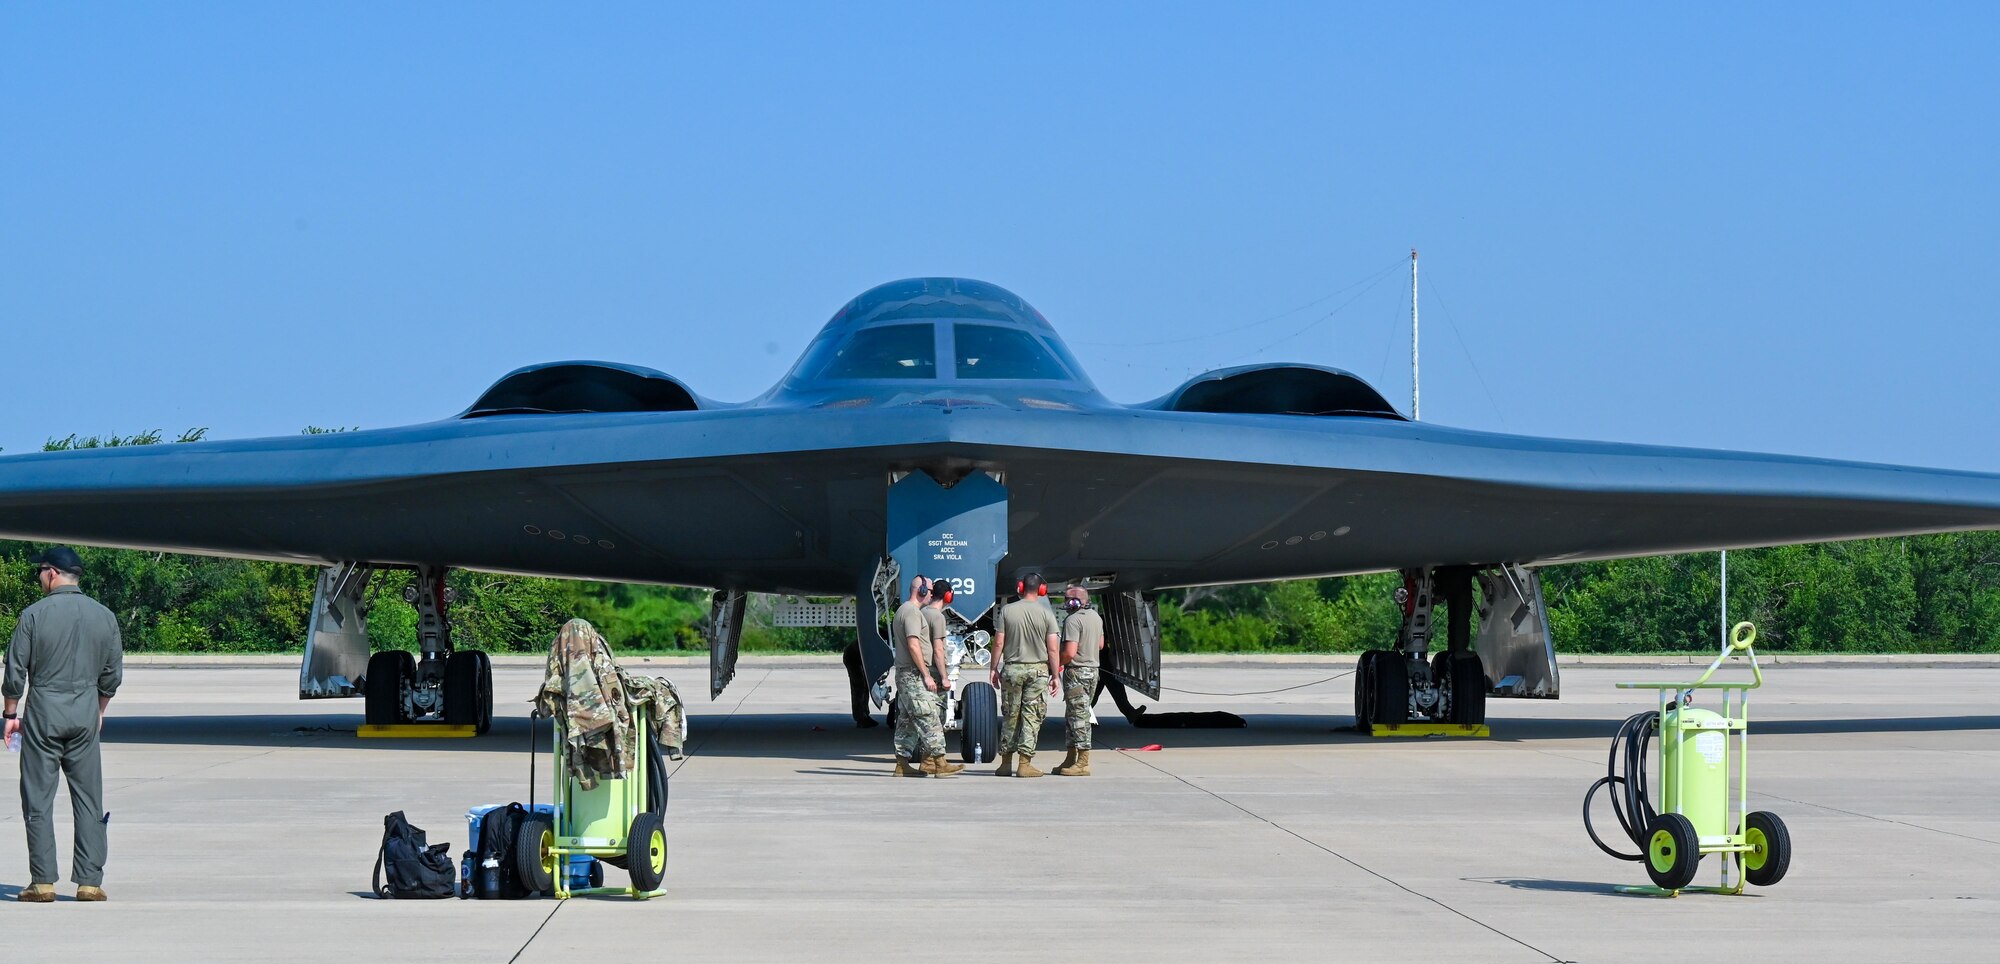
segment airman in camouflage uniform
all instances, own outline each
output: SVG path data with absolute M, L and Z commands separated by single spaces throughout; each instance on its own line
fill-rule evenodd
M 1091 704 L 1095 698 L 1099 669 L 1099 655 L 1103 638 L 1102 617 L 1090 606 L 1088 591 L 1078 585 L 1067 589 L 1065 604 L 1068 614 L 1063 623 L 1062 642 L 1062 672 L 1066 710 L 1067 757 L 1063 763 L 1052 770 L 1053 774 L 1065 776 L 1089 776 L 1089 754 L 1091 747 Z
M 996 621 L 992 681 L 1001 690 L 1002 714 L 998 776 L 1038 777 L 1044 774 L 1031 763 L 1046 712 L 1046 696 L 1054 693 L 1059 654 L 1055 649 L 1058 632 L 1055 616 L 1045 600 L 1046 584 L 1039 574 L 1028 574 L 1017 586 L 1019 598 L 1003 607 Z
M 909 599 L 896 611 L 892 625 L 892 640 L 895 650 L 897 717 L 894 740 L 897 758 L 897 776 L 951 776 L 964 768 L 946 759 L 941 715 L 942 665 L 937 665 L 935 677 L 927 653 L 940 644 L 933 636 L 930 621 L 923 610 L 931 594 L 931 580 L 919 575 L 911 580 Z

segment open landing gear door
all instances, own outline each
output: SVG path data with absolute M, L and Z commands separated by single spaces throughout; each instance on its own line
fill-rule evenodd
M 1481 659 L 1493 697 L 1555 699 L 1559 697 L 1559 677 L 1538 572 L 1521 567 L 1507 566 L 1478 573 L 1482 602 L 1479 611 L 1479 629 L 1473 646 Z
M 355 680 L 365 675 L 371 655 L 366 622 L 366 592 L 374 570 L 364 564 L 346 563 L 324 569 L 319 575 L 310 617 L 300 677 L 300 699 L 351 697 L 357 695 Z
M 711 659 L 711 700 L 717 698 L 734 677 L 747 598 L 742 591 L 716 591 L 712 597 L 711 613 L 706 633 Z
M 1160 695 L 1161 667 L 1160 644 L 1160 623 L 1156 599 L 1150 595 L 1133 592 L 1106 592 L 1098 597 L 1104 622 L 1105 642 L 1099 662 L 1104 671 L 1127 686 L 1157 700 Z
M 996 567 L 1007 551 L 1008 521 L 1008 492 L 1004 485 L 984 472 L 973 472 L 946 488 L 924 471 L 910 472 L 889 487 L 887 548 L 902 577 L 895 587 L 895 599 L 904 598 L 909 578 L 922 574 L 950 587 L 953 598 L 948 606 L 968 624 L 977 623 L 996 600 L 995 584 Z

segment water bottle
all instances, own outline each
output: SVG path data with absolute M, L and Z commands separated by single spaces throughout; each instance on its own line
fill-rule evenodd
M 14 733 L 7 737 L 5 741 L 7 750 L 13 753 L 19 753 L 21 745 L 21 732 L 17 729 Z
M 504 896 L 502 892 L 500 868 L 497 859 L 489 857 L 485 859 L 480 867 L 475 892 L 477 898 L 483 900 L 500 899 Z

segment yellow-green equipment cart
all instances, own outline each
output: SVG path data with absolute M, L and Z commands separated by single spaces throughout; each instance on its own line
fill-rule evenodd
M 521 878 L 538 891 L 563 899 L 579 895 L 612 894 L 644 899 L 660 895 L 668 857 L 664 818 L 667 797 L 663 755 L 652 738 L 644 704 L 631 708 L 639 747 L 629 776 L 602 779 L 591 789 L 580 788 L 568 770 L 563 714 L 558 714 L 553 724 L 553 773 L 555 814 L 535 813 L 524 819 L 516 852 Z M 628 871 L 630 886 L 571 888 L 568 871 L 571 856 L 588 855 Z
M 1752 645 L 1756 635 L 1752 623 L 1736 623 L 1728 641 L 1700 678 L 1692 682 L 1631 682 L 1615 684 L 1619 689 L 1657 689 L 1657 709 L 1628 718 L 1613 741 L 1608 774 L 1592 786 L 1584 801 L 1585 826 L 1598 847 L 1618 859 L 1644 862 L 1654 887 L 1619 887 L 1619 891 L 1672 896 L 1683 890 L 1740 895 L 1747 883 L 1765 887 L 1778 883 L 1788 869 L 1792 847 L 1786 825 L 1773 813 L 1747 810 L 1749 692 L 1764 682 Z M 1589 818 L 1593 794 L 1606 786 L 1621 826 L 1641 851 L 1637 855 L 1615 851 L 1599 838 Z M 1660 809 L 1655 811 L 1648 791 L 1647 746 L 1656 735 L 1661 741 L 1659 760 Z M 1691 887 L 1701 858 L 1721 854 L 1719 887 Z M 1732 658 L 1747 658 L 1751 680 L 1717 681 L 1711 678 Z M 1720 712 L 1692 706 L 1696 691 L 1720 691 Z

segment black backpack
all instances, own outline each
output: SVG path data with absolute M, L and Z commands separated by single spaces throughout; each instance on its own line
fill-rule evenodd
M 457 874 L 448 854 L 449 844 L 428 845 L 425 832 L 408 823 L 402 811 L 385 816 L 383 837 L 372 877 L 372 889 L 379 899 L 430 899 L 452 897 L 455 891 Z M 388 883 L 384 887 L 385 870 Z
M 527 882 L 520 878 L 515 858 L 516 844 L 521 828 L 530 811 L 517 802 L 490 810 L 481 817 L 478 848 L 471 862 L 471 896 L 483 899 L 518 899 L 534 894 Z M 488 860 L 497 864 L 497 887 L 489 889 L 483 878 Z

